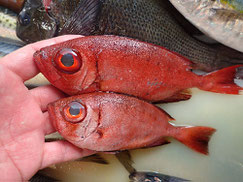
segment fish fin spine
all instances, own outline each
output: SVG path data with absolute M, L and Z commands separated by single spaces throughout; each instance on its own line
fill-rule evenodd
M 229 67 L 216 71 L 212 72 L 203 76 L 204 82 L 203 80 L 203 85 L 200 87 L 199 88 L 203 90 L 213 92 L 227 94 L 234 94 L 238 95 L 241 90 L 243 90 L 243 88 L 242 88 L 234 83 L 235 75 L 237 71 L 237 68 L 242 67 L 243 67 L 243 65 L 237 65 Z
M 176 129 L 178 129 L 174 137 L 175 138 L 182 143 L 195 151 L 196 151 L 203 154 L 208 155 L 208 143 L 212 135 L 216 130 L 216 129 L 209 127 L 198 126 L 196 127 L 180 127 Z

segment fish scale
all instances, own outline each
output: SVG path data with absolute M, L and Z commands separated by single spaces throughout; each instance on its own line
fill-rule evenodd
M 208 142 L 211 136 L 216 130 L 209 127 L 177 127 L 170 125 L 168 121 L 174 120 L 166 112 L 159 108 L 136 98 L 119 94 L 109 93 L 95 92 L 93 93 L 79 95 L 62 99 L 48 105 L 48 110 L 51 122 L 58 132 L 67 140 L 78 147 L 101 152 L 106 151 L 120 151 L 130 149 L 152 147 L 168 143 L 166 137 L 173 137 L 195 151 L 208 155 Z M 73 115 L 70 115 L 70 110 L 66 108 L 71 108 L 74 103 L 79 104 L 79 111 L 80 115 L 74 120 Z
M 106 21 L 99 22 L 99 30 L 98 30 L 92 34 L 108 34 L 128 36 L 144 41 L 163 46 L 170 50 L 178 53 L 185 56 L 191 60 L 196 62 L 196 60 L 203 60 L 202 64 L 209 63 L 211 64 L 211 67 L 218 64 L 216 61 L 218 56 L 214 49 L 198 41 L 191 37 L 183 30 L 166 10 L 165 4 L 158 2 L 160 1 L 136 1 L 134 4 L 134 1 L 126 1 L 126 3 L 120 3 L 116 1 L 108 1 L 105 3 L 103 5 L 102 11 L 100 19 L 107 20 L 106 16 L 111 18 Z M 138 9 L 144 9 L 145 6 L 147 10 L 141 11 L 135 11 L 134 6 Z M 115 29 L 112 25 L 116 25 L 120 29 Z M 122 20 L 121 17 L 126 17 Z M 126 8 L 128 7 L 132 7 L 134 8 Z
M 161 101 L 165 99 L 180 100 L 185 100 L 191 97 L 182 91 L 189 88 L 196 87 L 200 89 L 219 93 L 238 94 L 242 88 L 234 84 L 234 80 L 238 68 L 242 67 L 242 65 L 233 66 L 204 75 L 199 76 L 191 71 L 192 62 L 187 59 L 164 48 L 147 43 L 132 39 L 109 35 L 111 36 L 91 36 L 83 37 L 68 41 L 58 44 L 43 48 L 34 54 L 34 60 L 42 73 L 53 85 L 66 93 L 70 95 L 74 95 L 98 91 L 109 91 L 131 95 L 154 102 Z M 70 61 L 72 66 L 65 65 L 61 60 L 64 55 L 74 56 Z

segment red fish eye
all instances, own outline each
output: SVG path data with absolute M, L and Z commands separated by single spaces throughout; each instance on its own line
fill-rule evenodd
M 62 49 L 57 55 L 57 57 L 55 59 L 56 64 L 58 69 L 64 72 L 70 73 L 74 73 L 78 71 L 80 69 L 81 65 L 81 58 L 80 54 L 76 51 L 71 49 Z
M 76 123 L 80 122 L 85 118 L 86 114 L 86 107 L 80 103 L 78 102 L 72 102 L 64 108 L 64 115 L 66 119 L 67 120 L 71 122 Z

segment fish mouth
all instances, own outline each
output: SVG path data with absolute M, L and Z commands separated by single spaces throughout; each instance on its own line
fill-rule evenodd
M 47 54 L 45 50 L 41 49 L 37 51 L 36 51 L 33 56 L 33 60 L 37 66 L 37 67 L 39 70 L 48 80 L 50 82 L 51 79 L 52 83 L 54 83 L 60 79 L 60 76 L 54 72 L 49 69 L 50 66 L 48 64 L 49 59 Z M 54 76 L 52 75 L 55 74 Z
M 33 56 L 34 59 L 33 59 L 37 66 L 40 71 L 43 66 L 42 63 L 41 59 L 42 60 L 41 56 L 43 51 L 41 50 L 37 51 L 36 51 Z
M 39 71 L 47 78 L 47 75 L 45 73 L 45 61 L 46 61 L 43 55 L 43 51 L 41 50 L 37 51 L 36 51 L 33 56 L 33 60 L 35 63 Z M 47 70 L 47 67 L 46 68 Z

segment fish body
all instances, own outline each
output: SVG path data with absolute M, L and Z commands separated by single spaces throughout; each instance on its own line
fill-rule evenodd
M 96 92 L 95 93 L 85 94 L 62 99 L 48 105 L 48 110 L 52 123 L 59 133 L 67 140 L 78 147 L 98 151 L 116 151 L 139 148 L 157 146 L 168 142 L 165 137 L 173 137 L 194 150 L 204 154 L 209 153 L 207 148 L 209 138 L 215 131 L 215 129 L 207 127 L 175 127 L 169 124 L 168 121 L 173 120 L 167 113 L 153 105 L 139 99 L 119 94 Z
M 178 53 L 186 57 L 195 63 L 198 69 L 209 71 L 235 64 L 243 63 L 243 54 L 225 47 L 222 50 L 222 46 L 211 46 L 203 43 L 190 36 L 178 22 L 175 17 L 171 12 L 170 3 L 159 0 L 123 0 L 119 1 L 113 0 L 88 0 L 60 1 L 56 0 L 48 1 L 47 6 L 40 1 L 34 0 L 27 0 L 22 11 L 20 13 L 17 28 L 17 33 L 18 37 L 26 42 L 32 42 L 60 35 L 69 34 L 94 35 L 115 35 L 128 37 L 151 43 L 162 46 L 170 50 Z
M 179 98 L 178 100 L 188 99 L 188 96 L 180 92 L 189 88 L 196 87 L 201 89 L 220 93 L 237 94 L 242 88 L 234 84 L 233 80 L 236 72 L 236 68 L 241 67 L 240 65 L 230 67 L 202 76 L 197 75 L 191 71 L 193 65 L 189 60 L 162 47 L 139 41 L 123 37 L 113 36 L 91 36 L 79 38 L 44 48 L 34 54 L 34 59 L 38 67 L 45 77 L 55 86 L 69 95 L 74 95 L 98 91 L 108 91 L 132 95 L 150 101 L 160 101 L 170 97 Z
M 176 7 L 178 11 L 193 24 L 205 34 L 226 45 L 243 53 L 243 0 L 219 0 L 215 1 L 207 0 L 170 0 L 171 3 Z
M 16 13 L 12 12 L 12 11 L 1 6 L 0 7 L 0 57 L 4 56 L 9 53 L 23 46 L 24 44 L 16 35 L 16 27 L 17 17 Z

